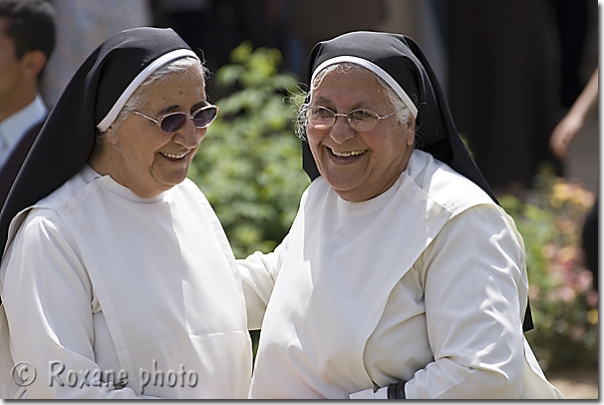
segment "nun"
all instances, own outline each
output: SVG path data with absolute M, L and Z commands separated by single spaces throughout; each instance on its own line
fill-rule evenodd
M 288 234 L 271 254 L 255 253 L 238 262 L 244 282 L 250 328 L 262 328 L 250 391 L 250 398 L 463 399 L 557 398 L 562 395 L 547 381 L 523 335 L 523 322 L 530 328 L 530 312 L 526 317 L 528 285 L 523 242 L 512 220 L 499 205 L 459 137 L 438 81 L 419 47 L 410 38 L 397 34 L 355 31 L 315 45 L 309 57 L 307 82 L 310 90 L 299 111 L 300 134 L 303 141 L 303 166 L 312 180 L 301 199 L 299 211 Z
M 0 233 L 3 252 L 0 270 L 0 389 L 2 398 L 50 399 L 205 398 L 246 398 L 251 375 L 252 355 L 241 282 L 233 254 L 222 228 L 204 195 L 186 176 L 190 163 L 219 109 L 207 100 L 204 78 L 207 70 L 193 51 L 173 30 L 143 27 L 124 31 L 104 41 L 79 68 L 56 104 L 21 169 L 0 215 Z

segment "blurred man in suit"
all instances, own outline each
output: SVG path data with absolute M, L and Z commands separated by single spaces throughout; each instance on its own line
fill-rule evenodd
M 55 11 L 47 0 L 0 0 L 0 208 L 3 204 L 12 184 L 47 114 L 47 109 L 38 91 L 39 79 L 53 50 L 55 42 Z

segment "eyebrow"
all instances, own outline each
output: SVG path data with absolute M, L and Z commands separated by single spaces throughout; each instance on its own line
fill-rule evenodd
M 364 101 L 359 101 L 351 107 L 351 111 L 359 109 L 365 109 L 370 110 L 375 108 L 376 107 L 372 104 Z M 322 96 L 318 96 L 314 101 L 313 105 L 314 104 L 318 103 L 328 105 L 333 105 L 333 102 L 328 98 Z
M 160 116 L 164 115 L 177 110 L 181 108 L 181 106 L 179 105 L 170 105 L 158 111 L 157 115 Z M 202 107 L 210 105 L 206 100 L 203 100 L 193 105 L 190 112 L 196 111 L 198 109 Z

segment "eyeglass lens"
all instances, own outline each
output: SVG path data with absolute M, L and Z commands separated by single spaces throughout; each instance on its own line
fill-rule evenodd
M 373 115 L 370 111 L 364 110 L 355 110 L 346 114 L 345 118 L 349 125 L 354 129 L 361 132 L 367 132 L 374 128 L 378 124 L 379 119 L 377 115 Z M 310 125 L 318 129 L 326 129 L 334 125 L 337 116 L 343 116 L 334 112 L 329 109 L 322 107 L 310 107 L 309 122 Z
M 201 129 L 209 126 L 217 116 L 217 108 L 214 106 L 205 106 L 193 114 L 193 122 L 196 128 Z M 181 112 L 165 115 L 161 120 L 160 127 L 164 132 L 171 133 L 176 131 L 183 126 L 188 117 L 187 115 Z

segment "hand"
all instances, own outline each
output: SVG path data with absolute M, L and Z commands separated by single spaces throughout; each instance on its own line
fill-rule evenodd
M 550 146 L 552 150 L 561 160 L 565 161 L 568 157 L 568 153 L 571 145 L 575 137 L 583 126 L 584 122 L 583 117 L 578 115 L 568 114 L 555 128 L 550 139 Z
M 550 138 L 550 146 L 553 152 L 563 161 L 567 159 L 570 146 L 572 142 L 583 126 L 585 118 L 593 107 L 597 104 L 598 96 L 598 68 L 596 68 L 583 90 L 568 112 L 555 128 Z

